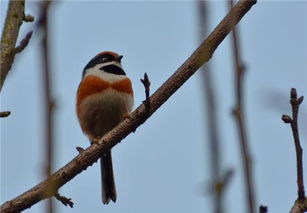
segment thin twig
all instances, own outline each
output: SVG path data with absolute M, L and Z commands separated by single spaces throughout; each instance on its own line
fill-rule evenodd
M 24 12 L 25 8 L 25 0 L 21 0 L 17 1 L 9 1 L 9 4 L 2 34 L 0 48 L 1 55 L 0 62 L 1 63 L 0 70 L 0 91 L 1 91 L 5 80 L 12 66 L 16 53 L 19 53 L 22 49 L 19 48 L 17 52 L 15 47 L 22 22 L 29 19 L 30 16 L 25 16 Z M 30 38 L 28 33 L 25 39 L 29 41 Z M 32 17 L 33 21 L 35 19 Z M 27 45 L 25 44 L 23 48 Z
M 282 119 L 285 123 L 289 123 L 291 126 L 292 131 L 293 135 L 295 148 L 296 152 L 297 177 L 298 202 L 300 199 L 303 203 L 306 202 L 304 185 L 303 170 L 303 150 L 300 143 L 298 124 L 298 118 L 299 106 L 303 101 L 303 96 L 297 98 L 297 93 L 295 88 L 292 88 L 290 92 L 290 102 L 292 109 L 292 119 L 290 116 L 286 115 L 282 115 Z M 304 210 L 307 211 L 307 208 Z
M 248 212 L 253 213 L 255 212 L 255 199 L 253 178 L 252 169 L 251 155 L 249 150 L 246 129 L 244 109 L 243 83 L 243 79 L 245 71 L 245 68 L 241 60 L 240 48 L 239 43 L 239 37 L 237 33 L 236 34 L 237 27 L 235 27 L 232 32 L 232 40 L 233 52 L 235 64 L 235 83 L 236 105 L 233 110 L 233 115 L 234 115 L 238 125 L 238 129 L 240 138 L 240 145 L 242 161 L 242 165 L 244 173 L 245 184 L 246 190 L 246 196 L 248 204 Z M 232 0 L 229 0 L 229 8 L 232 8 L 233 4 Z
M 84 149 L 82 147 L 78 146 L 77 145 L 76 150 L 80 153 L 84 151 Z
M 2 111 L 4 112 L 0 112 L 0 117 L 3 117 L 1 118 L 6 117 L 7 117 L 12 113 L 9 111 Z
M 201 75 L 203 82 L 202 84 L 203 88 L 202 93 L 204 97 L 206 106 L 204 108 L 206 115 L 206 126 L 205 130 L 209 138 L 205 141 L 207 146 L 208 146 L 206 155 L 210 156 L 209 157 L 209 163 L 210 169 L 209 173 L 211 177 L 210 178 L 211 188 L 216 189 L 216 187 L 220 181 L 221 170 L 221 166 L 220 143 L 218 129 L 217 104 L 217 92 L 214 88 L 212 70 L 209 62 L 201 68 Z M 198 0 L 199 16 L 200 39 L 209 34 L 210 12 L 208 5 L 209 5 L 209 1 Z M 214 202 L 213 208 L 215 213 L 223 213 L 223 193 L 225 190 L 213 190 L 213 196 Z
M 144 79 L 140 79 L 140 80 L 144 86 L 145 90 L 145 100 L 143 102 L 148 112 L 150 111 L 150 88 L 151 82 L 149 80 L 147 73 L 144 74 Z
M 55 195 L 54 196 L 55 198 L 60 201 L 63 205 L 67 206 L 67 205 L 71 207 L 72 209 L 74 204 L 71 198 L 67 198 L 63 196 L 62 196 L 58 193 Z
M 20 53 L 28 44 L 31 37 L 32 37 L 33 31 L 30 31 L 30 32 L 26 34 L 25 38 L 21 41 L 19 45 L 14 49 L 14 53 L 17 54 L 15 53 Z
M 35 186 L 21 195 L 3 204 L 0 209 L 2 213 L 16 212 L 21 211 L 48 197 L 45 192 L 49 182 L 53 182 L 57 189 L 58 189 L 99 159 L 103 153 L 105 153 L 117 144 L 129 134 L 142 124 L 183 85 L 205 62 L 209 61 L 216 49 L 234 27 L 251 8 L 257 1 L 245 0 L 240 0 L 236 5 L 226 16 L 215 29 L 201 45 L 155 93 L 150 96 L 150 110 L 149 114 L 143 103 L 125 119 L 98 141 L 95 146 L 91 146 L 85 150 L 63 167 L 57 171 L 48 179 Z

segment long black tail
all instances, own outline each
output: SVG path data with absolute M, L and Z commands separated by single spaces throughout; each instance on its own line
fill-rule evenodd
M 109 151 L 109 152 L 103 155 L 100 160 L 101 168 L 102 191 L 102 201 L 104 204 L 108 204 L 111 199 L 113 202 L 117 202 L 116 201 L 117 196 L 116 191 L 114 178 L 112 160 L 111 151 Z

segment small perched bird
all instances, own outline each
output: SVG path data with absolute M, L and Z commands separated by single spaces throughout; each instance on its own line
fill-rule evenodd
M 103 136 L 113 128 L 131 112 L 133 105 L 133 91 L 132 84 L 123 69 L 121 63 L 122 56 L 110 51 L 106 51 L 100 53 L 93 58 L 85 67 L 82 74 L 82 79 L 79 85 L 77 93 L 76 109 L 79 122 L 82 130 L 88 137 L 91 143 L 95 143 Z M 101 168 L 102 194 L 102 202 L 107 205 L 111 199 L 114 203 L 117 197 L 114 178 L 112 162 L 111 150 L 101 156 L 100 160 Z

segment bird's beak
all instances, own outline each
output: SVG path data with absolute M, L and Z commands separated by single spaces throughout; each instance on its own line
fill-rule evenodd
M 116 60 L 116 61 L 120 63 L 122 58 L 124 57 L 121 55 L 117 57 Z

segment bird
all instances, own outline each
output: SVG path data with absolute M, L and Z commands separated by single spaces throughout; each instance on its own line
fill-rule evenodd
M 127 76 L 121 64 L 123 56 L 111 51 L 103 51 L 90 60 L 83 70 L 82 75 L 82 79 L 77 89 L 76 106 L 76 112 L 80 126 L 83 132 L 89 139 L 92 144 L 97 142 L 102 137 L 120 123 L 125 118 L 128 116 L 132 109 L 134 100 L 133 93 L 132 82 Z M 117 197 L 113 171 L 111 150 L 102 155 L 100 159 L 101 175 L 101 180 L 102 200 L 103 204 L 108 204 L 112 200 L 115 204 Z

